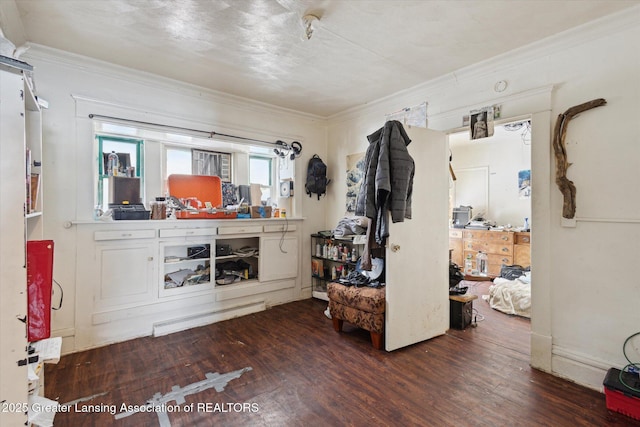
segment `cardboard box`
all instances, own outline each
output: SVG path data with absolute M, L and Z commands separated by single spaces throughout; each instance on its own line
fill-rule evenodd
M 254 218 L 271 218 L 272 211 L 272 207 L 270 206 L 252 206 L 250 207 L 251 217 Z

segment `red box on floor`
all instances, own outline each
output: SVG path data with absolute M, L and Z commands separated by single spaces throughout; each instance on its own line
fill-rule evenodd
M 640 379 L 637 373 L 622 372 L 622 382 L 620 378 L 621 371 L 615 368 L 610 368 L 603 383 L 605 392 L 606 402 L 607 409 L 621 413 L 637 420 L 640 420 L 640 392 L 636 391 L 640 389 Z

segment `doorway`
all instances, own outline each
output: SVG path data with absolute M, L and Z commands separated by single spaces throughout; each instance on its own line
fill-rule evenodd
M 481 322 L 487 317 L 487 324 L 478 323 L 479 326 L 503 329 L 505 325 L 496 326 L 495 322 L 518 323 L 519 327 L 514 329 L 529 336 L 531 309 L 530 261 L 531 188 L 530 184 L 531 168 L 531 118 L 509 120 L 495 125 L 493 136 L 473 140 L 468 129 L 449 134 L 450 166 L 449 191 L 449 238 L 451 258 L 466 275 L 463 285 L 469 288 L 468 293 L 476 294 L 478 298 L 474 305 L 474 320 Z M 475 266 L 475 255 L 481 250 L 489 255 L 489 277 L 483 280 L 476 271 L 465 271 L 465 257 L 471 257 Z M 471 207 L 471 221 L 466 228 L 454 228 L 452 214 L 453 208 Z M 519 265 L 529 272 L 519 280 L 500 278 L 501 265 Z M 511 338 L 505 337 L 510 342 L 523 342 Z

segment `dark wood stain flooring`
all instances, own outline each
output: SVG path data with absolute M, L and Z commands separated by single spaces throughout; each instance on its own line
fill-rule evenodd
M 337 334 L 324 314 L 326 302 L 312 299 L 276 306 L 266 311 L 158 338 L 147 337 L 64 356 L 57 365 L 46 365 L 46 396 L 64 404 L 97 395 L 72 407 L 70 412 L 56 414 L 55 426 L 334 426 L 640 426 L 640 422 L 606 409 L 603 394 L 533 369 L 529 365 L 529 320 L 493 311 L 481 298 L 474 302 L 478 320 L 477 327 L 448 331 L 445 335 L 389 353 L 373 349 L 368 333 L 346 324 L 342 333 Z M 169 401 L 166 405 L 177 411 L 164 414 L 141 412 L 123 418 L 122 405 L 142 405 L 150 399 L 161 397 L 207 379 L 206 373 L 230 373 L 245 368 L 251 368 L 219 390 L 209 388 L 184 397 L 184 402 Z M 474 283 L 469 292 L 484 294 L 489 283 Z

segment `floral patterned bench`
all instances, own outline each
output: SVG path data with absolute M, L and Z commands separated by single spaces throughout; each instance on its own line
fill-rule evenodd
M 370 332 L 372 343 L 376 349 L 382 349 L 383 343 L 385 317 L 385 287 L 379 288 L 347 286 L 335 282 L 328 283 L 327 290 L 330 312 L 336 332 L 342 332 L 343 320 Z

